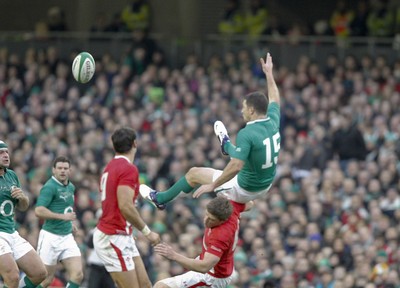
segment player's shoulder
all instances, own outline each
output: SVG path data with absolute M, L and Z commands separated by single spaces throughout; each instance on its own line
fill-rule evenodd
M 76 188 L 76 186 L 70 181 L 69 180 L 68 184 L 71 188 L 75 190 Z
M 272 113 L 280 113 L 280 105 L 279 103 L 274 101 L 274 102 L 269 103 L 268 108 L 267 116 Z
M 43 185 L 41 188 L 41 191 L 53 190 L 53 188 L 57 187 L 59 184 L 60 186 L 60 184 L 56 182 L 57 181 L 52 178 L 54 177 L 50 177 Z
M 133 173 L 137 173 L 138 169 L 135 165 L 124 158 L 113 158 L 105 168 L 105 172 L 111 172 L 111 170 L 114 174 Z
M 18 177 L 15 171 L 11 169 L 7 168 L 6 171 L 6 173 L 10 176 L 16 178 L 14 177 Z
M 239 203 L 234 201 L 230 201 L 233 207 L 234 211 L 240 213 L 244 211 L 246 206 L 247 205 L 243 203 Z
M 51 178 L 47 179 L 45 183 L 43 184 L 42 188 L 47 187 L 45 188 L 49 187 L 54 186 L 58 184 L 56 181 L 56 180 L 53 179 L 53 177 L 49 177 Z

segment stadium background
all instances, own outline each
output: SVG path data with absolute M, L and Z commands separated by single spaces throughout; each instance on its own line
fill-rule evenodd
M 42 183 L 48 176 L 52 158 L 58 153 L 67 153 L 74 163 L 72 180 L 78 187 L 77 208 L 81 228 L 77 237 L 81 245 L 85 262 L 88 249 L 86 239 L 94 223 L 98 204 L 96 199 L 97 179 L 103 165 L 111 156 L 107 137 L 115 126 L 123 123 L 132 125 L 140 132 L 141 146 L 137 161 L 142 173 L 142 180 L 160 188 L 168 186 L 192 165 L 210 165 L 221 168 L 226 160 L 220 156 L 218 144 L 208 127 L 216 117 L 226 120 L 232 135 L 240 128 L 241 122 L 237 103 L 243 93 L 256 89 L 264 89 L 264 83 L 257 67 L 257 58 L 269 50 L 274 58 L 283 99 L 282 148 L 281 165 L 274 190 L 281 192 L 262 202 L 242 220 L 241 243 L 236 256 L 237 279 L 231 287 L 267 287 L 274 281 L 283 287 L 398 287 L 399 241 L 398 212 L 400 208 L 399 187 L 399 50 L 394 37 L 349 37 L 344 44 L 332 35 L 314 36 L 302 35 L 293 43 L 288 35 L 264 35 L 251 43 L 246 35 L 236 35 L 228 39 L 219 35 L 217 27 L 226 1 L 149 1 L 151 8 L 150 36 L 164 54 L 164 64 L 178 71 L 168 74 L 169 79 L 155 81 L 152 70 L 144 73 L 150 80 L 129 77 L 120 83 L 114 75 L 123 74 L 127 55 L 133 43 L 130 31 L 96 36 L 88 33 L 98 14 L 106 11 L 108 22 L 127 5 L 130 1 L 44 1 L 27 9 L 24 1 L 0 2 L 1 94 L 1 111 L 0 138 L 10 143 L 12 163 L 33 203 Z M 170 206 L 166 213 L 154 211 L 144 203 L 138 203 L 143 216 L 168 241 L 178 243 L 177 248 L 194 257 L 198 251 L 203 201 L 199 205 L 186 196 Z M 269 12 L 276 14 L 285 26 L 297 22 L 309 25 L 319 20 L 328 20 L 336 5 L 336 1 L 285 1 L 266 1 Z M 331 145 L 343 118 L 351 119 L 364 138 L 368 152 L 365 160 L 342 159 Z M 71 81 L 68 68 L 72 53 L 80 50 L 90 51 L 101 66 L 90 85 L 78 85 Z M 153 255 L 146 242 L 138 235 L 142 254 L 153 280 L 182 272 L 180 268 Z M 64 11 L 68 31 L 51 33 L 45 39 L 33 34 L 37 21 L 46 21 L 48 11 L 56 5 Z M 40 224 L 31 211 L 17 215 L 20 233 L 35 245 Z M 52 67 L 44 80 L 29 67 L 29 61 L 40 63 L 39 51 L 47 51 L 45 58 L 51 55 L 53 46 L 61 68 Z M 225 55 L 234 53 L 237 72 L 228 76 Z M 312 153 L 313 148 L 327 153 L 324 160 Z M 23 91 L 9 89 L 14 83 L 20 81 Z M 361 62 L 365 55 L 370 57 L 370 66 Z M 171 83 L 175 91 L 166 89 L 165 83 Z M 57 85 L 52 75 L 64 80 Z M 353 54 L 357 65 L 350 64 Z M 355 1 L 349 1 L 350 7 L 355 8 Z M 198 154 L 192 147 L 202 147 Z M 337 63 L 327 66 L 334 57 Z M 241 65 L 248 68 L 238 73 Z M 202 98 L 207 91 L 212 97 Z M 326 112 L 318 114 L 315 107 Z M 64 281 L 62 272 L 57 277 Z

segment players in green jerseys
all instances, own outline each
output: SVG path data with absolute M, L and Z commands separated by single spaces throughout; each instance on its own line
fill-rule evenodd
M 46 276 L 46 269 L 37 253 L 29 243 L 19 235 L 18 231 L 15 230 L 15 209 L 22 211 L 26 211 L 29 207 L 29 199 L 21 189 L 18 177 L 14 171 L 9 169 L 10 163 L 10 159 L 8 145 L 4 142 L 0 140 L 0 275 L 3 279 L 5 287 L 11 288 L 24 287 L 36 287 Z M 19 269 L 23 270 L 27 274 L 20 282 L 19 277 L 20 272 Z
M 280 97 L 278 88 L 274 79 L 272 58 L 268 52 L 265 62 L 261 57 L 260 62 L 267 81 L 268 98 L 263 92 L 255 92 L 245 96 L 243 102 L 242 115 L 247 125 L 239 131 L 236 138 L 236 145 L 232 144 L 225 127 L 221 121 L 215 121 L 214 130 L 220 141 L 222 153 L 232 158 L 223 171 L 205 167 L 193 167 L 167 191 L 159 192 L 153 190 L 144 184 L 140 185 L 140 192 L 143 197 L 160 209 L 164 209 L 166 203 L 172 200 L 181 192 L 189 193 L 198 187 L 192 196 L 196 198 L 205 193 L 214 191 L 222 193 L 235 202 L 245 203 L 263 196 L 269 191 L 275 176 L 280 146 Z
M 72 233 L 74 228 L 72 222 L 77 218 L 73 208 L 74 207 L 75 187 L 69 180 L 70 172 L 70 162 L 68 158 L 60 156 L 54 160 L 52 170 L 52 176 L 43 186 L 40 191 L 40 194 L 37 200 L 35 211 L 36 216 L 45 220 L 39 235 L 38 244 L 38 252 L 48 271 L 48 275 L 39 287 L 48 287 L 51 283 L 55 274 L 58 262 L 61 261 L 69 276 L 69 281 L 66 287 L 74 288 L 78 288 L 83 278 L 83 273 L 81 257 L 81 253 Z

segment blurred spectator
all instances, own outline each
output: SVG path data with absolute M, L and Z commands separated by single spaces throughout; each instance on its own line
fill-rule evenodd
M 266 35 L 277 36 L 289 34 L 290 31 L 290 36 L 294 36 L 294 34 L 298 33 L 303 36 L 303 32 L 301 27 L 298 23 L 294 23 L 289 32 L 286 28 L 282 23 L 277 15 L 268 15 L 268 24 L 263 33 Z
M 382 37 L 389 37 L 393 35 L 394 21 L 394 15 L 393 11 L 389 10 L 388 4 L 388 0 L 377 0 L 372 2 L 371 9 L 367 20 L 367 24 L 369 33 L 369 36 Z
M 328 21 L 324 19 L 322 19 L 315 22 L 312 28 L 313 34 L 318 35 L 331 35 L 331 31 L 332 31 L 329 24 L 328 25 Z
M 68 30 L 65 17 L 65 13 L 63 9 L 61 7 L 57 6 L 53 6 L 48 10 L 47 15 L 47 22 L 48 30 L 51 32 L 66 31 Z
M 366 156 L 366 149 L 364 139 L 358 127 L 357 128 L 357 123 L 353 121 L 352 116 L 349 112 L 345 112 L 345 114 L 339 116 L 335 121 L 339 121 L 338 122 L 337 130 L 333 133 L 332 146 L 333 151 L 339 158 L 346 167 L 347 161 L 353 159 L 364 160 Z
M 90 32 L 106 32 L 108 27 L 108 22 L 107 15 L 105 12 L 101 12 L 97 14 L 95 18 L 95 22 L 90 29 Z
M 44 40 L 48 38 L 49 29 L 48 26 L 45 21 L 39 21 L 35 23 L 35 38 L 39 40 Z
M 265 34 L 268 27 L 269 19 L 268 11 L 263 0 L 251 0 L 248 8 L 245 14 L 245 21 L 246 31 L 251 37 L 256 38 L 261 35 Z M 273 25 L 276 27 L 279 25 Z
M 140 30 L 147 32 L 149 31 L 151 18 L 150 7 L 146 0 L 132 0 L 130 4 L 129 4 L 122 10 L 121 14 L 121 18 L 123 22 L 129 31 Z
M 354 16 L 354 17 L 350 24 L 351 34 L 353 36 L 367 36 L 368 34 L 367 19 L 368 19 L 369 11 L 368 1 L 366 0 L 360 0 L 362 1 L 358 1 L 356 10 Z
M 354 12 L 350 9 L 347 7 L 347 3 L 346 0 L 339 0 L 338 2 L 337 0 L 337 5 L 330 18 L 330 24 L 334 35 L 338 37 L 346 37 L 350 35 L 351 34 L 351 30 L 350 26 L 352 21 L 353 21 L 354 16 Z
M 106 28 L 106 32 L 124 32 L 128 31 L 127 27 L 126 26 L 121 17 L 122 17 L 120 13 L 115 13 L 112 18 L 109 24 L 108 24 Z
M 159 51 L 158 45 L 153 39 L 149 37 L 148 33 L 140 29 L 136 29 L 131 32 L 132 38 L 130 49 L 128 53 L 128 56 L 126 60 L 130 64 L 132 68 L 134 73 L 141 75 L 149 64 L 150 64 L 153 59 L 153 54 L 157 51 Z
M 241 34 L 245 31 L 245 19 L 241 11 L 240 4 L 239 0 L 225 0 L 225 9 L 222 18 L 219 23 L 218 28 L 219 32 L 224 35 L 228 35 Z

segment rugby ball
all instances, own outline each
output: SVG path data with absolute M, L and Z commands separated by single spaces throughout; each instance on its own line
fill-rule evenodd
M 76 81 L 80 83 L 85 83 L 89 82 L 92 78 L 94 74 L 95 70 L 95 63 L 94 59 L 90 53 L 86 52 L 80 52 L 75 58 L 72 64 L 72 70 L 73 76 Z

